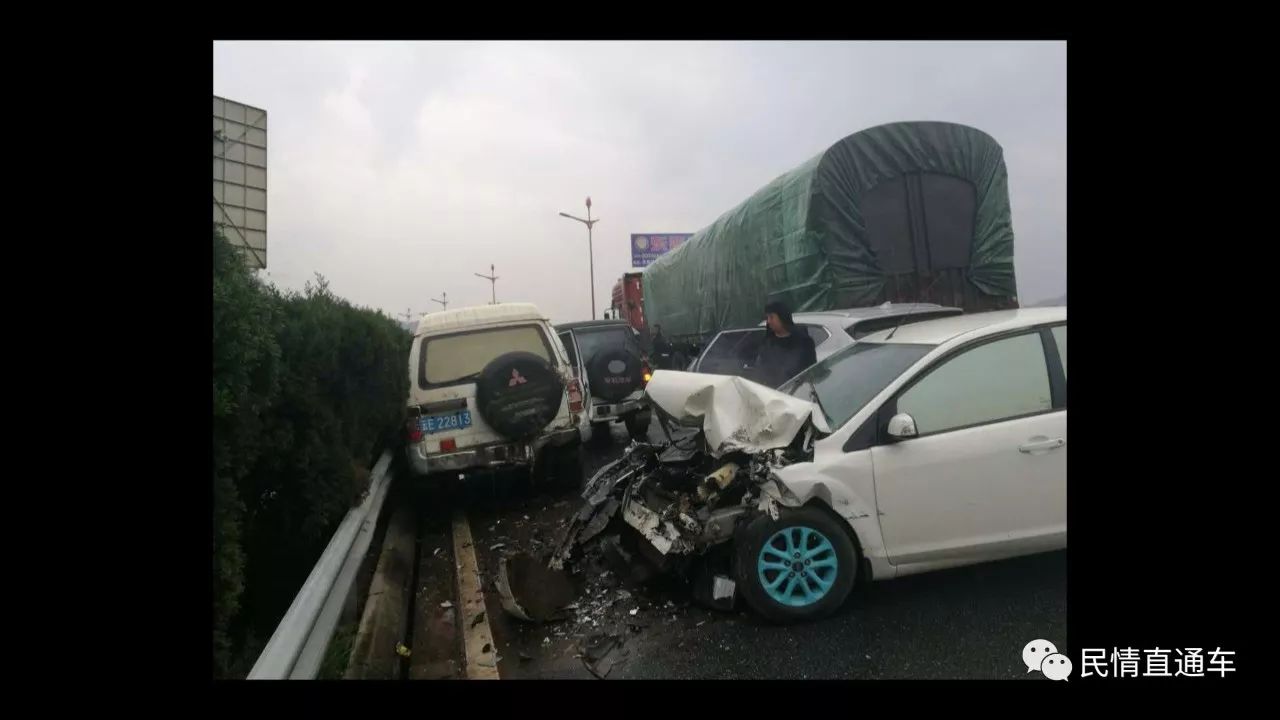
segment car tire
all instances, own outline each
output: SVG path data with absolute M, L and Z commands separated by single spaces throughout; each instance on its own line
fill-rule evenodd
M 479 413 L 493 430 L 507 439 L 520 440 L 535 437 L 556 417 L 563 401 L 564 385 L 557 370 L 539 355 L 526 352 L 509 352 L 494 359 L 481 371 L 477 379 L 476 403 Z
M 620 402 L 642 386 L 642 362 L 639 355 L 625 348 L 613 348 L 598 352 L 588 363 L 587 372 L 593 396 L 611 403 Z
M 651 412 L 647 411 L 640 411 L 627 416 L 625 420 L 625 424 L 628 432 L 632 440 L 644 442 L 648 440 L 648 431 L 652 418 Z
M 854 585 L 858 566 L 856 549 L 847 530 L 838 519 L 816 507 L 807 506 L 799 508 L 781 508 L 777 521 L 764 514 L 742 528 L 735 539 L 734 572 L 740 593 L 748 606 L 767 620 L 781 624 L 809 621 L 830 615 L 844 603 Z M 789 569 L 785 566 L 803 562 Z

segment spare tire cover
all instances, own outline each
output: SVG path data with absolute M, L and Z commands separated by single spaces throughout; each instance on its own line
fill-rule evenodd
M 588 378 L 592 396 L 611 402 L 618 402 L 641 387 L 642 379 L 641 375 L 642 365 L 639 357 L 625 348 L 616 348 L 599 351 L 592 360 L 588 368 Z
M 487 424 L 501 435 L 513 439 L 525 439 L 536 435 L 556 417 L 563 401 L 564 385 L 558 373 L 546 360 L 536 354 L 525 352 L 511 352 L 494 359 L 481 372 L 477 381 L 477 409 Z

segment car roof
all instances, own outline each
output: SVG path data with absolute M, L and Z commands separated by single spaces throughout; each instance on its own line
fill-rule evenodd
M 816 313 L 800 313 L 799 316 L 813 315 L 818 316 L 835 316 L 853 320 L 859 320 L 882 317 L 934 312 L 941 310 L 951 311 L 957 314 L 964 312 L 961 308 L 940 305 L 933 303 L 885 303 L 879 306 L 852 308 Z
M 963 311 L 959 308 L 948 307 L 932 303 L 885 303 L 878 306 L 864 307 L 793 313 L 793 320 L 800 322 L 821 322 L 825 320 L 832 320 L 857 321 L 866 319 L 923 313 L 941 310 L 947 310 L 959 313 Z
M 546 321 L 550 319 L 532 303 L 500 303 L 447 310 L 426 314 L 420 319 L 415 335 L 434 334 L 455 330 L 469 329 L 476 326 L 500 324 L 524 321 Z
M 1041 324 L 1065 321 L 1067 316 L 1065 307 L 1043 307 L 967 314 L 928 320 L 903 325 L 895 331 L 891 329 L 874 332 L 862 338 L 860 342 L 881 342 L 938 345 L 965 335 L 987 335 Z M 892 339 L 885 340 L 892 333 Z
M 559 332 L 570 330 L 594 328 L 619 327 L 629 327 L 626 321 L 621 319 L 577 321 L 559 324 L 554 327 Z
M 813 324 L 838 325 L 842 328 L 866 319 L 935 312 L 941 310 L 952 311 L 959 315 L 963 309 L 930 303 L 886 303 L 876 306 L 792 313 L 793 322 Z M 758 325 L 748 328 L 730 328 L 721 332 L 742 331 L 764 327 L 765 322 L 761 321 Z

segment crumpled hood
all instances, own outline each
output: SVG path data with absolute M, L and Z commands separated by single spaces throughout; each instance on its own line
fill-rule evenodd
M 682 424 L 701 425 L 712 455 L 716 457 L 735 451 L 754 453 L 783 448 L 789 445 L 810 419 L 817 429 L 825 433 L 830 431 L 823 415 L 815 404 L 738 377 L 660 370 L 653 375 L 646 388 L 646 393 L 653 403 Z

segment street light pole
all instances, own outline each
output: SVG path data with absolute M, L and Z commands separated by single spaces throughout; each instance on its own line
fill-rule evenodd
M 430 299 L 434 302 L 442 305 L 442 309 L 447 310 L 448 301 L 447 298 L 447 292 L 442 292 L 442 299 Z
M 592 320 L 596 319 L 595 310 L 594 277 L 593 248 L 593 243 L 592 232 L 593 226 L 599 219 L 591 219 L 591 200 L 589 196 L 586 199 L 587 219 L 580 218 L 560 211 L 559 215 L 582 223 L 586 225 L 588 230 L 588 237 L 590 276 Z
M 491 263 L 490 270 L 490 275 L 484 275 L 480 273 L 473 273 L 478 277 L 490 280 L 491 284 L 491 304 L 496 304 L 496 281 L 498 278 L 495 274 L 494 265 Z

